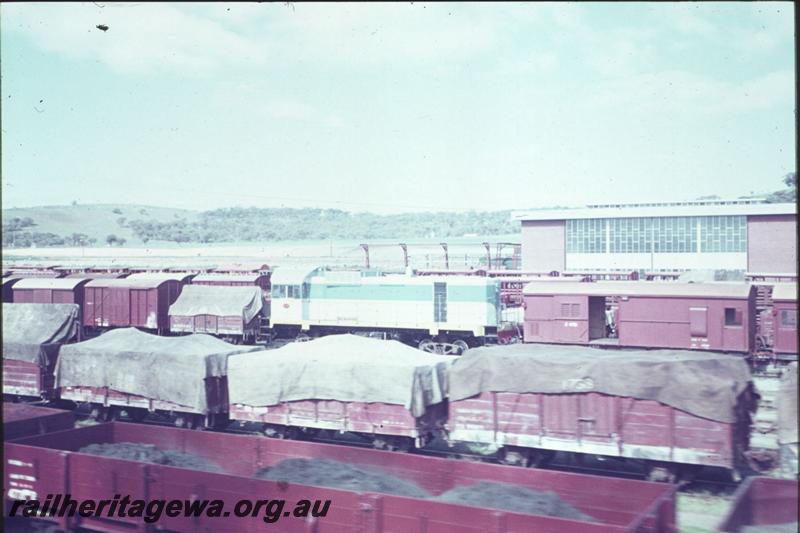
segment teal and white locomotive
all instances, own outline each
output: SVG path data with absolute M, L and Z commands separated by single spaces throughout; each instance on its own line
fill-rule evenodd
M 272 276 L 270 325 L 277 336 L 303 338 L 334 333 L 357 333 L 396 339 L 432 352 L 458 354 L 472 346 L 483 344 L 496 336 L 501 310 L 499 285 L 494 279 L 474 276 L 415 276 L 411 274 L 389 274 L 367 271 L 338 271 L 321 268 L 292 269 L 287 267 L 276 269 Z

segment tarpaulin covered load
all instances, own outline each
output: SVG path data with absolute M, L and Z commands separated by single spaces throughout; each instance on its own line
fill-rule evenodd
M 186 285 L 175 303 L 170 306 L 169 315 L 191 317 L 200 315 L 225 316 L 242 316 L 245 324 L 251 322 L 261 312 L 263 305 L 261 288 L 254 286 L 228 286 Z
M 447 396 L 447 371 L 454 358 L 426 353 L 398 342 L 373 339 L 352 335 L 334 335 L 307 342 L 289 344 L 275 350 L 240 355 L 230 359 L 228 369 L 229 398 L 231 403 L 253 406 L 270 406 L 284 402 L 316 399 L 402 405 L 416 417 L 422 416 L 427 406 L 442 402 Z
M 733 424 L 737 419 L 735 411 L 739 395 L 747 389 L 752 377 L 744 358 L 732 355 L 672 350 L 631 350 L 607 352 L 595 348 L 526 344 L 471 349 L 458 359 L 451 369 L 449 379 L 449 400 L 456 401 L 486 392 L 548 393 L 557 394 L 594 392 L 617 396 L 657 401 L 700 417 Z
M 75 304 L 54 304 L 18 303 L 16 304 L 3 304 L 3 358 L 38 364 L 45 368 L 57 355 L 59 345 L 70 340 L 77 335 L 79 324 L 79 306 Z
M 111 330 L 97 338 L 63 347 L 56 368 L 56 384 L 57 388 L 70 387 L 107 387 L 111 390 L 158 400 L 167 401 L 191 407 L 198 411 L 207 412 L 204 379 L 208 377 L 220 377 L 226 375 L 228 355 L 257 350 L 258 347 L 233 345 L 207 335 L 197 334 L 179 337 L 164 337 L 145 333 L 133 328 Z
M 798 443 L 798 362 L 793 362 L 787 368 L 781 378 L 777 402 L 778 416 L 778 439 L 780 444 L 791 444 Z

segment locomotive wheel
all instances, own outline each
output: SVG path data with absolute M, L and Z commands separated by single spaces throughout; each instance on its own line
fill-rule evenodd
M 433 340 L 429 338 L 425 338 L 419 342 L 418 348 L 423 351 L 430 353 L 436 353 L 437 345 Z
M 463 340 L 460 339 L 453 342 L 453 346 L 458 350 L 457 355 L 461 355 L 469 349 L 469 347 L 467 343 Z

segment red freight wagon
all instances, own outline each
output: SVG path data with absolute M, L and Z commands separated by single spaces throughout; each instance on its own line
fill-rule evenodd
M 5 441 L 28 436 L 53 432 L 73 428 L 75 420 L 74 414 L 70 411 L 34 406 L 22 403 L 3 403 L 3 437 Z
M 183 280 L 176 277 L 134 274 L 127 278 L 119 279 L 95 279 L 85 285 L 85 291 L 83 314 L 83 325 L 90 328 L 126 327 L 130 326 L 156 330 L 161 334 L 168 331 L 169 327 L 168 309 L 175 301 L 182 290 Z
M 262 290 L 255 285 L 243 286 L 193 285 L 186 285 L 175 303 L 171 305 L 169 310 L 170 328 L 171 333 L 205 333 L 226 338 L 236 342 L 254 343 L 259 333 L 260 318 L 267 316 Z
M 334 335 L 302 343 L 292 343 L 278 349 L 234 356 L 228 361 L 229 415 L 232 421 L 263 423 L 265 433 L 283 435 L 301 431 L 313 433 L 322 430 L 362 433 L 370 438 L 377 447 L 404 449 L 422 445 L 443 426 L 446 413 L 443 403 L 446 396 L 446 371 L 454 358 L 420 351 L 396 341 L 386 341 L 351 335 Z
M 80 336 L 79 307 L 74 304 L 46 304 L 22 303 L 20 304 L 3 304 L 3 394 L 7 395 L 50 399 L 53 395 L 53 369 L 56 363 L 61 345 Z
M 718 533 L 744 533 L 746 526 L 762 526 L 764 532 L 797 531 L 798 513 L 798 484 L 796 479 L 777 479 L 765 477 L 751 477 L 741 484 L 735 493 L 729 511 L 718 528 Z M 752 531 L 762 531 L 756 527 L 752 527 Z M 779 525 L 783 524 L 784 528 L 778 529 Z
M 193 431 L 115 422 L 18 440 L 4 444 L 6 507 L 10 498 L 42 498 L 47 494 L 69 494 L 74 500 L 109 500 L 116 494 L 129 495 L 132 500 L 221 499 L 228 511 L 242 499 L 283 499 L 290 506 L 300 500 L 331 500 L 328 516 L 314 520 L 285 516 L 271 525 L 263 520 L 264 513 L 248 518 L 168 517 L 165 513 L 157 523 L 148 526 L 135 518 L 58 518 L 61 529 L 78 526 L 100 531 L 155 530 L 155 526 L 174 532 L 195 531 L 253 533 L 269 530 L 292 533 L 484 533 L 488 531 L 503 533 L 530 531 L 606 533 L 639 532 L 658 533 L 675 531 L 675 486 L 640 481 L 543 470 L 527 470 L 511 467 L 315 443 L 271 439 L 255 436 Z M 435 497 L 424 499 L 255 479 L 255 472 L 290 458 L 323 458 L 348 463 L 361 468 L 377 469 L 414 483 Z M 532 490 L 553 492 L 561 499 L 597 521 L 593 522 L 529 514 L 438 501 L 435 496 L 454 488 L 481 482 L 511 483 Z M 224 468 L 226 473 L 213 473 L 85 454 L 76 451 L 93 443 L 124 443 L 152 444 L 160 449 L 195 454 Z
M 227 420 L 228 399 L 226 374 L 228 355 L 260 349 L 256 347 L 236 346 L 206 335 L 193 335 L 177 337 L 165 337 L 148 334 L 134 328 L 114 329 L 93 339 L 63 347 L 55 372 L 55 383 L 60 399 L 82 404 L 91 404 L 97 418 L 113 418 L 124 410 L 131 418 L 142 419 L 150 412 L 157 412 L 172 418 L 176 425 L 194 427 L 202 425 L 211 426 Z
M 82 307 L 84 299 L 84 285 L 91 280 L 85 278 L 25 278 L 18 281 L 13 287 L 13 302 L 18 303 L 73 303 Z
M 547 461 L 558 451 L 646 461 L 651 478 L 692 473 L 698 466 L 714 466 L 733 470 L 742 466 L 748 446 L 751 417 L 755 402 L 749 369 L 744 359 L 729 355 L 666 350 L 605 352 L 579 347 L 532 345 L 514 345 L 471 349 L 454 363 L 449 374 L 449 404 L 448 433 L 450 442 L 472 442 L 492 445 L 498 449 L 498 456 L 507 463 L 537 464 Z
M 576 283 L 555 283 L 536 281 L 527 285 L 524 290 L 525 315 L 524 342 L 614 345 L 636 347 L 653 347 L 708 350 L 752 353 L 755 340 L 755 288 L 745 283 L 614 282 Z M 616 307 L 616 318 L 612 320 L 612 298 Z
M 781 283 L 773 287 L 772 296 L 775 319 L 774 346 L 774 352 L 779 355 L 793 355 L 796 360 L 798 352 L 798 343 L 797 320 L 798 315 L 797 292 L 797 284 Z

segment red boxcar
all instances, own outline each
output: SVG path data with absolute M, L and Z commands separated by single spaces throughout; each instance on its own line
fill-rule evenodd
M 75 415 L 70 411 L 34 406 L 22 403 L 3 403 L 3 437 L 6 441 L 18 438 L 74 428 Z
M 542 470 L 533 470 L 324 444 L 270 439 L 254 436 L 180 430 L 172 428 L 126 424 L 117 422 L 6 442 L 4 450 L 6 499 L 40 498 L 47 494 L 69 494 L 75 500 L 110 499 L 116 494 L 129 495 L 132 500 L 219 499 L 229 511 L 241 499 L 284 499 L 290 507 L 300 500 L 331 500 L 327 517 L 311 520 L 285 516 L 270 526 L 262 519 L 263 513 L 247 518 L 169 517 L 163 514 L 157 525 L 169 531 L 234 531 L 243 533 L 265 531 L 335 533 L 465 533 L 541 531 L 554 532 L 675 532 L 675 486 L 638 481 Z M 515 484 L 536 491 L 550 491 L 597 521 L 593 523 L 541 515 L 532 515 L 425 499 L 254 479 L 255 472 L 290 458 L 328 458 L 364 468 L 376 468 L 412 482 L 434 495 L 459 487 L 484 481 Z M 144 443 L 200 456 L 225 468 L 225 473 L 212 473 L 84 454 L 76 450 L 93 443 L 119 443 L 123 442 Z M 60 518 L 60 528 L 81 526 L 102 531 L 147 530 L 141 519 L 128 517 L 111 519 L 81 518 Z
M 767 529 L 766 526 L 786 525 L 785 531 L 796 531 L 798 519 L 798 484 L 796 480 L 788 479 L 776 479 L 765 477 L 751 477 L 739 486 L 735 494 L 728 513 L 716 531 L 723 533 L 739 533 L 747 526 L 765 526 L 764 531 L 779 531 L 776 529 Z
M 796 359 L 798 352 L 798 343 L 797 320 L 798 311 L 797 296 L 797 284 L 775 284 L 772 292 L 773 308 L 775 329 L 774 334 L 774 352 L 778 354 L 793 355 Z
M 617 345 L 621 346 L 693 349 L 752 353 L 755 341 L 755 288 L 745 283 L 614 282 L 576 283 L 556 283 L 537 281 L 527 285 L 524 290 L 525 321 L 524 330 L 524 342 Z M 616 317 L 612 324 L 609 315 L 613 301 L 616 307 Z
M 25 278 L 18 281 L 13 287 L 13 303 L 73 303 L 83 307 L 84 295 L 84 285 L 90 281 L 88 278 Z
M 95 279 L 86 284 L 83 311 L 83 325 L 92 328 L 125 327 L 131 326 L 154 330 L 163 333 L 169 330 L 169 306 L 176 301 L 182 289 L 183 281 L 175 277 L 163 276 L 147 276 L 140 274 L 134 274 L 127 278 L 119 279 Z

